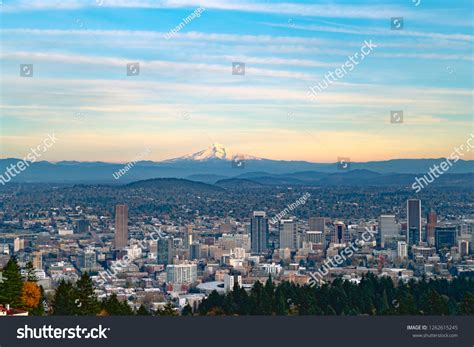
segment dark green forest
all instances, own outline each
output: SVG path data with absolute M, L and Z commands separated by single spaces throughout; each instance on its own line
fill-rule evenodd
M 308 286 L 297 286 L 288 282 L 284 282 L 275 287 L 270 278 L 264 285 L 258 282 L 254 285 L 249 294 L 244 289 L 236 287 L 226 295 L 220 295 L 216 292 L 211 293 L 200 305 L 198 311 L 199 315 L 470 315 L 474 314 L 474 281 L 464 278 L 457 278 L 451 281 L 444 280 L 414 281 L 405 284 L 400 282 L 396 287 L 390 278 L 378 278 L 372 274 L 362 278 L 360 284 L 355 284 L 337 279 L 330 284 L 312 287 Z
M 357 284 L 337 279 L 330 284 L 319 286 L 298 286 L 289 282 L 282 282 L 276 286 L 270 278 L 263 284 L 257 281 L 249 292 L 236 286 L 227 295 L 221 295 L 214 291 L 194 310 L 188 305 L 181 311 L 181 315 L 474 315 L 474 280 L 466 277 L 456 278 L 450 281 L 444 279 L 412 281 L 407 283 L 399 282 L 396 286 L 390 278 L 368 274 Z M 86 273 L 75 283 L 62 281 L 54 292 L 54 296 L 47 305 L 47 312 L 42 308 L 47 301 L 41 287 L 36 285 L 36 280 L 32 275 L 32 265 L 24 278 L 20 277 L 20 269 L 15 259 L 11 258 L 7 265 L 3 270 L 6 280 L 0 283 L 0 305 L 9 304 L 17 308 L 27 309 L 31 315 L 152 315 L 143 305 L 134 311 L 126 302 L 119 301 L 114 294 L 100 301 L 94 292 L 94 288 L 90 276 Z M 169 302 L 155 315 L 179 315 L 179 311 Z

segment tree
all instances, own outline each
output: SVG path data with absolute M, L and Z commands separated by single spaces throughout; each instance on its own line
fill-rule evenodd
M 133 313 L 132 309 L 130 307 L 126 301 L 122 302 L 119 301 L 116 294 L 112 294 L 112 295 L 104 299 L 101 303 L 101 308 L 106 311 L 101 313 L 101 314 L 112 315 L 110 316 L 127 315 L 132 315 Z
M 38 280 L 37 276 L 36 275 L 35 270 L 31 261 L 29 261 L 26 265 L 25 270 L 26 274 L 25 275 L 25 280 L 31 282 L 37 282 Z
M 41 293 L 42 295 L 40 288 L 37 284 L 33 282 L 28 281 L 23 284 L 23 285 L 21 297 L 21 300 L 24 307 L 29 311 L 35 308 L 39 305 L 41 298 Z
M 91 278 L 86 271 L 76 283 L 76 289 L 75 287 L 76 294 L 76 298 L 75 302 L 77 306 L 77 315 L 96 315 L 99 311 L 100 308 L 99 303 L 95 294 L 93 284 Z
M 77 303 L 76 298 L 77 298 L 75 289 L 72 283 L 61 280 L 55 292 L 52 304 L 52 315 L 73 315 L 77 314 Z
M 5 267 L 1 272 L 0 291 L 0 303 L 5 304 L 9 304 L 14 307 L 17 307 L 21 305 L 21 297 L 23 285 L 23 282 L 19 267 L 17 263 L 16 258 L 11 257 Z
M 466 293 L 462 302 L 460 303 L 459 312 L 462 315 L 474 315 L 474 293 Z
M 136 313 L 137 316 L 148 316 L 152 315 L 150 313 L 142 303 Z
M 193 311 L 190 305 L 188 303 L 183 309 L 181 313 L 182 316 L 189 316 L 193 315 Z

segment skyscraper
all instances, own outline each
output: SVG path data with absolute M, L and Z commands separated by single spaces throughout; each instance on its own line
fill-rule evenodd
M 184 247 L 188 249 L 190 249 L 189 248 L 193 241 L 193 230 L 191 225 L 189 225 L 186 227 L 186 231 L 184 239 Z
M 120 205 L 116 205 L 115 222 L 115 249 L 122 249 L 127 246 L 128 236 L 128 209 L 127 205 L 123 205 L 119 204 Z
M 264 211 L 254 211 L 251 220 L 250 228 L 251 240 L 251 249 L 252 253 L 261 253 L 266 252 L 268 248 L 267 244 L 268 240 L 269 229 L 268 220 Z
M 339 221 L 335 223 L 334 228 L 331 235 L 331 242 L 334 243 L 340 244 L 350 242 L 350 235 L 344 223 L 340 221 Z
M 408 199 L 407 202 L 407 241 L 408 245 L 413 245 L 422 241 L 421 228 L 421 200 L 417 199 Z
M 285 248 L 289 248 L 293 251 L 298 248 L 297 231 L 297 226 L 295 221 L 291 219 L 281 220 L 279 226 L 279 233 L 280 247 L 281 249 Z
M 399 227 L 397 223 L 394 215 L 381 215 L 379 219 L 379 231 L 380 243 L 382 247 L 385 247 L 386 241 L 390 239 L 394 240 L 399 234 Z
M 426 234 L 426 240 L 430 246 L 434 246 L 435 244 L 435 229 L 437 225 L 437 213 L 432 210 L 428 213 L 427 217 Z
M 157 242 L 157 263 L 160 264 L 167 265 L 172 263 L 173 251 L 173 242 L 171 238 L 166 237 L 164 238 L 160 238 Z

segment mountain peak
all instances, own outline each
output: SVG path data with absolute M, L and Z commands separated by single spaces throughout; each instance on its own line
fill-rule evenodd
M 231 161 L 237 158 L 243 160 L 259 160 L 260 158 L 255 157 L 248 155 L 243 154 L 235 153 L 226 148 L 223 144 L 217 143 L 212 143 L 208 148 L 195 153 L 174 159 L 171 161 L 182 160 L 204 161 L 208 160 L 217 159 Z

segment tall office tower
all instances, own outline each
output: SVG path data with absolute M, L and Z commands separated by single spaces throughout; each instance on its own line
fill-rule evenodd
M 15 253 L 25 248 L 25 244 L 24 239 L 21 239 L 17 237 L 17 238 L 14 239 L 14 253 Z
M 350 236 L 349 231 L 346 227 L 344 223 L 340 221 L 339 221 L 335 223 L 334 228 L 331 235 L 331 242 L 339 244 L 346 243 L 350 242 Z
M 399 259 L 407 258 L 408 254 L 408 250 L 407 243 L 404 241 L 398 241 L 397 246 L 397 255 Z
M 418 243 L 422 241 L 421 232 L 422 232 L 421 225 L 421 200 L 417 199 L 408 199 L 407 202 L 407 241 L 408 245 L 413 245 Z
M 172 263 L 173 251 L 173 241 L 170 237 L 166 237 L 164 238 L 160 238 L 157 242 L 157 262 L 158 264 L 167 265 Z
M 437 225 L 437 213 L 432 210 L 428 213 L 427 217 L 426 234 L 426 240 L 430 246 L 434 246 L 435 244 L 435 229 Z
M 321 231 L 324 233 L 325 231 L 325 227 L 327 219 L 328 218 L 320 217 L 310 217 L 309 220 L 309 230 L 314 231 Z
M 297 223 L 291 219 L 281 220 L 279 226 L 279 233 L 280 247 L 281 249 L 285 248 L 289 248 L 290 250 L 294 251 L 298 249 L 297 228 Z
M 188 225 L 186 229 L 186 233 L 184 239 L 184 246 L 187 250 L 189 248 L 193 241 L 193 230 L 191 225 Z
M 380 243 L 381 247 L 385 247 L 386 241 L 389 240 L 394 240 L 399 234 L 399 226 L 396 222 L 394 215 L 381 215 L 379 218 L 379 233 Z
M 116 205 L 115 222 L 115 249 L 122 249 L 127 246 L 128 238 L 128 209 L 127 205 Z
M 43 268 L 42 259 L 42 252 L 40 251 L 36 251 L 32 253 L 32 259 L 33 267 L 36 269 L 41 269 Z
M 269 229 L 268 220 L 264 211 L 254 211 L 251 220 L 250 228 L 251 240 L 251 249 L 252 253 L 262 253 L 267 251 L 268 247 L 267 243 L 268 241 Z
M 191 260 L 200 259 L 201 257 L 201 246 L 199 243 L 195 242 L 193 242 L 190 246 L 190 258 Z

